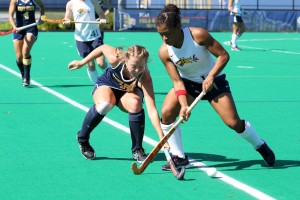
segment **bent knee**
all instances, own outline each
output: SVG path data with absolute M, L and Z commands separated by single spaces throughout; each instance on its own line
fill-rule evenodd
M 142 98 L 138 96 L 136 96 L 134 97 L 129 100 L 128 101 L 127 103 L 128 107 L 128 111 L 131 112 L 139 112 L 142 108 Z
M 244 120 L 229 120 L 231 121 L 226 121 L 225 123 L 228 127 L 232 129 L 238 133 L 240 133 L 244 131 L 245 127 L 245 125 Z
M 96 109 L 98 113 L 102 115 L 106 115 L 113 107 L 113 105 L 107 102 L 103 101 L 104 102 L 98 102 L 96 105 Z
M 163 107 L 161 111 L 162 119 L 161 118 L 162 123 L 167 124 L 173 123 L 176 119 L 179 114 L 176 110 L 173 110 L 166 108 Z

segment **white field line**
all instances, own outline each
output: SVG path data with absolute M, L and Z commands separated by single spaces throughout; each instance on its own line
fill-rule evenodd
M 240 47 L 250 49 L 255 49 L 260 50 L 269 51 L 277 53 L 281 53 L 290 54 L 300 55 L 300 52 L 295 52 L 280 50 L 276 50 L 264 48 L 252 47 L 254 46 L 237 45 Z M 296 40 L 294 41 L 300 40 L 300 38 L 276 38 L 272 39 L 250 39 L 238 40 L 238 42 L 252 42 L 269 41 L 279 41 L 292 40 Z M 230 46 L 229 41 L 224 41 L 223 44 L 228 46 L 229 44 Z
M 258 190 L 251 187 L 232 178 L 218 171 L 216 177 L 221 180 L 230 185 L 258 199 L 269 200 L 276 200 L 266 194 L 265 194 Z M 31 80 L 31 84 L 36 86 L 50 94 L 51 94 L 64 101 L 86 112 L 90 109 L 69 98 L 47 87 L 46 87 L 39 83 L 33 80 Z M 106 117 L 103 120 L 107 123 L 123 131 L 128 134 L 130 134 L 130 132 L 129 128 L 121 124 Z M 196 161 L 192 159 L 190 159 L 192 165 L 202 171 L 206 172 L 209 168 L 209 167 L 204 164 L 204 163 Z M 0 63 L 0 68 L 18 77 L 21 77 L 20 74 L 13 70 L 1 64 Z M 146 136 L 144 136 L 144 141 L 152 145 L 152 146 L 156 146 L 157 143 L 158 142 Z

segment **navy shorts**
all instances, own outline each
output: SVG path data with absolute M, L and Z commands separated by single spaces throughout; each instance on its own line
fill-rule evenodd
M 82 42 L 84 41 L 77 41 L 76 39 L 76 44 L 79 55 L 83 58 L 84 58 L 95 49 L 100 46 L 103 45 L 103 41 L 101 37 L 98 38 L 92 41 Z
M 237 15 L 230 15 L 230 22 L 231 24 L 236 23 L 242 23 L 243 21 L 242 17 Z
M 31 27 L 20 31 L 16 33 L 13 33 L 13 40 L 23 40 L 26 34 L 30 34 L 34 35 L 34 36 L 37 40 L 38 35 L 38 31 L 37 26 L 33 26 L 35 27 Z
M 110 87 L 112 90 L 116 99 L 116 104 L 118 104 L 122 96 L 127 93 L 127 91 L 119 90 L 112 87 Z M 94 93 L 99 86 L 100 86 L 102 85 L 95 84 L 92 94 L 94 94 Z M 144 94 L 142 89 L 140 87 L 136 87 L 136 89 L 137 89 L 141 92 L 142 96 L 142 98 L 144 98 Z
M 210 102 L 215 98 L 221 94 L 224 93 L 231 93 L 229 85 L 229 83 L 226 79 L 226 75 L 224 74 L 215 78 L 214 81 L 215 86 L 209 91 L 207 93 L 203 98 L 203 100 L 207 100 Z M 183 81 L 186 89 L 189 95 L 193 96 L 195 99 L 202 91 L 202 82 L 201 84 L 191 81 L 187 79 L 182 78 Z

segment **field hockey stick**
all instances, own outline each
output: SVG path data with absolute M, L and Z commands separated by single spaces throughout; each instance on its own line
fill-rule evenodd
M 16 31 L 20 31 L 31 27 L 35 26 L 39 24 L 40 23 L 36 22 L 34 23 L 20 27 L 17 28 Z
M 0 32 L 0 35 L 3 36 L 10 34 L 14 32 L 23 30 L 37 25 L 39 23 L 35 22 L 37 23 L 34 23 L 20 27 L 19 27 L 16 29 L 11 30 L 3 32 Z
M 149 164 L 152 161 L 159 151 L 167 141 L 179 125 L 179 124 L 183 122 L 184 118 L 182 117 L 180 117 L 177 121 L 155 147 L 146 158 L 139 168 L 138 168 L 136 163 L 134 162 L 132 163 L 131 168 L 134 173 L 135 174 L 139 174 L 143 173 L 143 172 Z M 206 94 L 202 92 L 196 97 L 196 98 L 193 102 L 189 107 L 187 111 L 190 112 L 195 106 L 203 97 Z
M 185 171 L 185 167 L 183 165 L 180 170 L 180 171 L 176 168 L 175 163 L 173 161 L 167 148 L 165 148 L 164 151 L 166 157 L 168 162 L 170 165 L 170 167 L 173 173 L 176 178 L 176 179 L 181 180 L 185 179 L 184 178 Z
M 101 19 L 98 21 L 70 21 L 70 23 L 80 23 L 95 24 L 103 24 L 107 23 L 106 19 Z M 42 17 L 41 15 L 41 19 L 44 21 L 52 23 L 63 23 L 66 21 L 63 19 L 51 19 L 47 18 L 44 14 Z
M 0 31 L 0 35 L 3 36 L 10 34 L 16 31 L 14 30 L 11 30 L 7 31 Z

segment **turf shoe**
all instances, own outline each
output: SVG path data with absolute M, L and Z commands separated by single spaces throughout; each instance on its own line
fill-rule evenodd
M 234 47 L 232 47 L 231 50 L 234 51 L 241 51 L 241 49 L 236 46 Z
M 22 80 L 22 84 L 25 88 L 26 87 L 30 85 L 30 78 L 28 77 L 24 77 Z
M 189 168 L 189 164 L 190 164 L 187 156 L 186 155 L 184 159 L 179 157 L 175 155 L 171 157 L 173 158 L 172 159 L 174 163 L 176 168 L 180 168 L 184 166 L 185 168 Z M 162 170 L 166 171 L 167 170 L 171 170 L 171 168 L 169 162 L 168 163 L 162 166 Z
M 85 158 L 90 160 L 94 159 L 96 155 L 94 150 L 92 146 L 90 145 L 88 140 L 84 141 L 78 141 L 79 147 L 82 154 Z
M 136 162 L 143 163 L 147 156 L 145 153 L 145 150 L 142 148 L 140 148 L 132 152 L 133 159 L 135 159 L 138 161 Z
M 272 166 L 274 165 L 276 160 L 274 152 L 270 149 L 266 142 L 265 142 L 255 151 L 258 151 L 261 155 L 263 158 L 265 162 L 268 166 Z

